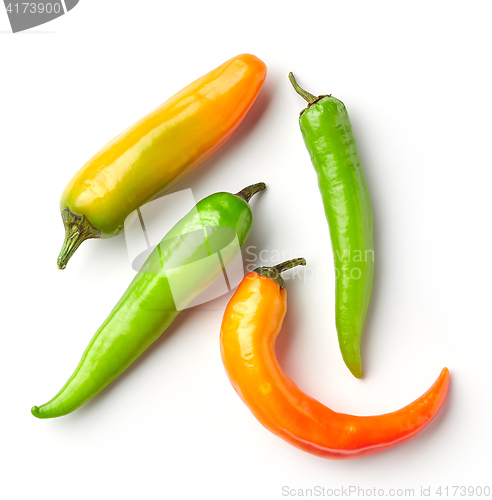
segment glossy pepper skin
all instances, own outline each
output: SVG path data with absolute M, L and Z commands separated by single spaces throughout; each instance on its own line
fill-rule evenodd
M 335 264 L 336 280 L 336 325 L 341 353 L 346 365 L 355 377 L 362 378 L 362 370 L 360 349 L 363 330 L 372 290 L 374 269 L 373 216 L 368 188 L 358 152 L 347 110 L 342 102 L 331 96 L 315 97 L 298 87 L 291 72 L 289 76 L 295 88 L 309 103 L 308 107 L 302 111 L 299 120 L 302 135 L 316 173 L 326 216 L 329 226 Z
M 428 391 L 412 403 L 398 411 L 376 416 L 356 416 L 335 412 L 301 391 L 291 379 L 282 371 L 275 353 L 275 343 L 287 309 L 286 290 L 275 280 L 263 275 L 265 268 L 260 268 L 245 276 L 226 308 L 223 319 L 220 338 L 221 355 L 226 372 L 236 392 L 263 426 L 292 445 L 308 453 L 329 459 L 350 459 L 376 453 L 406 441 L 418 433 L 435 417 L 446 397 L 449 381 L 449 372 L 445 367 L 437 380 Z
M 244 54 L 233 58 L 187 86 L 146 116 L 128 128 L 100 150 L 75 174 L 62 193 L 60 207 L 66 232 L 65 241 L 58 259 L 58 267 L 63 269 L 77 248 L 86 238 L 113 237 L 123 230 L 126 217 L 139 207 L 164 193 L 191 173 L 223 145 L 233 134 L 256 99 L 266 76 L 266 66 L 261 60 L 251 54 Z
M 57 395 L 45 405 L 32 407 L 32 414 L 39 418 L 51 418 L 65 415 L 75 410 L 99 392 L 119 375 L 157 339 L 179 314 L 175 301 L 177 294 L 185 299 L 182 305 L 190 302 L 218 278 L 222 270 L 211 266 L 206 257 L 220 252 L 224 267 L 233 259 L 251 231 L 253 222 L 253 214 L 247 201 L 257 192 L 266 187 L 261 183 L 246 188 L 237 195 L 226 193 L 216 193 L 201 200 L 196 207 L 175 225 L 152 252 L 124 294 L 91 340 L 73 374 Z M 237 237 L 239 246 L 227 246 L 231 239 L 231 235 Z M 172 278 L 172 290 L 169 282 Z

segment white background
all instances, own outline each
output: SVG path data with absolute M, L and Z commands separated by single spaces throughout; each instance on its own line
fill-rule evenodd
M 490 13 L 488 1 L 448 2 L 343 1 L 277 2 L 82 0 L 70 14 L 28 32 L 12 35 L 4 9 L 0 9 L 0 114 L 2 313 L 0 493 L 4 498 L 185 499 L 282 499 L 282 488 L 410 488 L 431 487 L 433 498 L 438 485 L 490 486 L 491 411 L 490 352 L 491 252 L 490 209 L 491 159 Z M 256 103 L 236 134 L 226 146 L 178 187 L 192 188 L 197 200 L 215 191 L 236 191 L 253 182 L 266 181 L 268 190 L 254 199 L 255 226 L 246 246 L 268 258 L 304 255 L 310 263 L 302 278 L 288 281 L 289 310 L 276 348 L 281 365 L 301 388 L 335 410 L 362 415 L 383 413 L 403 407 L 428 389 L 445 365 L 451 370 L 451 385 L 447 401 L 437 418 L 415 439 L 383 453 L 351 461 L 330 461 L 301 452 L 266 431 L 243 405 L 226 378 L 219 354 L 219 327 L 228 295 L 182 314 L 169 331 L 112 385 L 72 415 L 43 422 L 32 417 L 30 407 L 50 400 L 72 372 L 91 337 L 126 288 L 134 274 L 128 260 L 124 236 L 84 243 L 64 272 L 55 267 L 64 234 L 58 206 L 61 191 L 75 171 L 107 141 L 190 82 L 236 54 L 252 52 L 268 64 L 268 77 Z M 349 111 L 373 202 L 377 259 L 374 289 L 363 344 L 364 380 L 355 380 L 344 366 L 339 352 L 334 323 L 334 276 L 329 236 L 314 173 L 296 121 L 304 103 L 288 84 L 287 72 L 294 71 L 301 85 L 317 95 L 331 93 L 345 102 Z

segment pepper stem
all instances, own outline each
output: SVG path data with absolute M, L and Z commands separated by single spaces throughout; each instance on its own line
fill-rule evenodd
M 65 231 L 65 239 L 61 250 L 57 260 L 58 269 L 65 269 L 66 266 L 69 260 L 82 242 L 88 239 L 101 237 L 101 231 L 90 224 L 87 220 L 84 215 L 76 214 L 67 208 L 61 213 Z
M 301 88 L 298 84 L 292 72 L 290 72 L 288 76 L 290 81 L 294 88 L 297 93 L 307 101 L 309 105 L 313 104 L 321 98 L 315 96 Z
M 237 196 L 241 198 L 247 202 L 249 202 L 252 197 L 257 193 L 262 190 L 266 189 L 266 187 L 265 183 L 261 182 L 260 183 L 254 184 L 247 187 L 234 195 Z
M 306 265 L 306 262 L 304 258 L 297 258 L 282 263 L 277 265 L 273 267 L 262 267 L 256 268 L 253 272 L 269 278 L 276 282 L 281 288 L 285 288 L 285 282 L 282 277 L 281 273 L 288 270 L 300 265 Z
M 281 274 L 283 272 L 298 266 L 300 265 L 305 266 L 306 262 L 304 258 L 297 258 L 282 263 L 275 266 L 274 267 L 274 268 L 277 272 Z

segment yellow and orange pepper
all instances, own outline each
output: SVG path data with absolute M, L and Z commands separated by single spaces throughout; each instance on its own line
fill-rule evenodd
M 222 146 L 233 134 L 254 102 L 266 78 L 266 65 L 254 55 L 242 54 L 229 60 L 189 85 L 116 137 L 91 158 L 75 175 L 63 191 L 60 207 L 65 228 L 65 240 L 58 259 L 58 268 L 63 269 L 74 252 L 83 241 L 90 238 L 105 238 L 114 236 L 123 230 L 126 217 L 141 206 L 164 193 L 192 172 Z

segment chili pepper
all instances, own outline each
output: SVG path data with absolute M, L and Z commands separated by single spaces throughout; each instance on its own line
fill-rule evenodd
M 316 97 L 299 87 L 291 72 L 289 77 L 294 88 L 308 103 L 308 107 L 301 112 L 299 120 L 301 131 L 313 165 L 316 172 L 325 212 L 329 226 L 335 264 L 336 282 L 336 325 L 341 353 L 346 365 L 355 377 L 362 378 L 362 371 L 360 350 L 362 333 L 371 295 L 374 269 L 373 220 L 370 197 L 348 114 L 343 103 L 330 95 Z
M 247 201 L 257 192 L 266 188 L 264 182 L 247 187 L 236 195 L 222 192 L 211 195 L 198 202 L 195 208 L 179 221 L 152 252 L 124 294 L 91 340 L 73 374 L 57 395 L 46 404 L 32 408 L 33 415 L 39 418 L 50 418 L 65 415 L 75 410 L 99 392 L 119 375 L 161 335 L 174 320 L 182 309 L 217 279 L 236 255 L 252 229 L 253 215 Z M 220 265 L 211 265 L 209 256 L 221 258 Z M 235 237 L 238 245 L 231 244 Z M 177 307 L 177 297 L 182 307 Z
M 284 283 L 280 273 L 299 264 L 305 264 L 304 259 L 296 259 L 271 268 L 259 268 L 246 275 L 226 307 L 221 328 L 220 341 L 222 359 L 227 374 L 235 390 L 261 424 L 273 433 L 302 450 L 317 456 L 334 459 L 349 459 L 375 453 L 394 446 L 411 438 L 424 428 L 435 416 L 445 400 L 449 382 L 449 372 L 445 367 L 437 380 L 427 392 L 411 404 L 397 411 L 377 416 L 356 416 L 335 412 L 301 391 L 291 379 L 282 371 L 275 354 L 275 343 L 282 326 L 287 307 L 287 297 Z
M 222 146 L 233 134 L 256 99 L 266 76 L 266 65 L 254 55 L 244 54 L 233 58 L 189 85 L 116 137 L 91 158 L 75 175 L 63 191 L 60 207 L 65 230 L 65 240 L 58 259 L 58 268 L 64 269 L 69 259 L 84 240 L 92 238 L 106 238 L 114 236 L 123 230 L 126 217 L 139 207 L 164 193 L 192 172 Z

